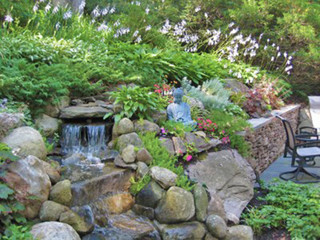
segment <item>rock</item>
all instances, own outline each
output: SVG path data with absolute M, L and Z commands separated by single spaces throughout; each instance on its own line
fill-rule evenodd
M 155 208 L 160 200 L 163 196 L 165 192 L 156 182 L 152 181 L 146 186 L 137 194 L 136 199 L 136 203 L 143 206 L 153 208 Z
M 115 150 L 109 149 L 108 149 L 102 154 L 101 159 L 102 162 L 109 161 L 114 161 L 117 156 L 119 156 L 119 152 Z M 109 148 L 109 145 L 108 146 Z
M 195 209 L 193 195 L 189 192 L 181 188 L 177 187 L 171 187 L 167 192 L 165 196 L 159 203 L 155 211 L 155 216 L 157 220 L 161 223 L 177 223 L 187 221 L 191 219 L 195 214 Z
M 127 211 L 132 208 L 132 207 L 134 204 L 134 200 L 130 193 L 120 193 L 106 198 L 105 203 L 109 213 L 114 214 L 120 214 Z
M 185 142 L 189 144 L 193 144 L 197 151 L 200 152 L 206 151 L 212 148 L 217 146 L 220 142 L 221 144 L 220 140 L 214 139 L 211 140 L 213 141 L 207 141 L 202 137 L 198 136 L 195 134 L 190 132 L 186 132 L 185 135 Z M 181 148 L 180 145 L 179 147 Z
M 130 144 L 134 145 L 136 147 L 142 147 L 142 142 L 137 133 L 133 132 L 134 133 L 124 134 L 122 135 L 118 138 L 117 143 L 118 148 L 119 146 L 119 151 L 122 152 L 122 150 Z
M 69 208 L 65 206 L 55 202 L 51 201 L 45 201 L 42 205 L 40 210 L 39 217 L 41 220 L 42 221 L 55 221 L 59 220 L 61 213 L 65 212 L 69 210 Z
M 187 150 L 184 143 L 181 138 L 177 137 L 172 137 L 172 140 L 175 151 L 175 154 L 180 155 L 186 154 Z
M 167 114 L 166 110 L 161 110 L 163 111 L 158 111 L 154 112 L 151 114 L 151 118 L 152 118 L 154 122 L 159 124 L 160 123 L 167 120 Z
M 41 159 L 45 159 L 47 154 L 47 150 L 46 149 L 45 144 L 41 135 L 38 131 L 30 127 L 19 127 L 14 130 L 6 137 L 5 137 L 2 141 L 14 150 L 16 149 L 17 154 L 22 157 L 26 157 L 30 155 L 37 157 Z
M 194 222 L 190 222 L 178 224 L 164 225 L 161 228 L 161 235 L 163 240 L 183 240 L 187 239 L 194 240 L 202 240 L 206 233 L 206 230 L 203 224 L 195 221 Z
M 206 221 L 206 225 L 209 231 L 212 235 L 213 236 L 218 238 L 219 239 L 223 238 L 226 236 L 227 232 L 227 226 L 225 222 L 220 216 L 216 215 L 209 215 Z
M 121 156 L 117 156 L 114 161 L 115 166 L 123 168 L 127 168 L 129 169 L 136 170 L 137 168 L 137 164 L 133 163 L 129 164 L 125 163 L 123 159 L 122 160 Z
M 240 221 L 239 217 L 238 217 L 232 213 L 228 212 L 226 215 L 226 217 L 228 224 L 234 225 L 238 225 Z
M 71 188 L 71 184 L 70 180 L 64 180 L 59 182 L 53 186 L 50 192 L 50 199 L 55 202 L 59 203 L 63 205 L 70 206 L 71 204 L 72 199 Z
M 227 218 L 223 203 L 223 202 L 219 196 L 218 194 L 211 194 L 211 198 L 208 205 L 208 209 L 207 211 L 208 215 L 217 215 L 221 217 L 226 222 L 227 222 Z
M 166 149 L 171 155 L 175 155 L 175 151 L 174 147 L 173 142 L 170 138 L 160 138 L 159 140 L 161 141 L 161 145 L 165 148 L 166 148 Z
M 43 161 L 33 156 L 28 156 L 27 158 L 19 160 L 8 165 L 6 175 L 2 177 L 4 182 L 6 182 L 9 187 L 15 190 L 16 194 L 15 195 L 16 199 L 22 203 L 25 207 L 25 209 L 22 213 L 26 218 L 31 219 L 35 218 L 38 214 L 40 210 L 42 203 L 48 199 L 51 183 L 49 178 L 44 168 L 42 163 Z
M 160 129 L 158 125 L 154 123 L 147 120 L 139 120 L 134 122 L 134 128 L 136 132 L 140 132 L 144 134 L 145 133 L 150 132 L 159 133 L 160 131 Z
M 72 155 L 62 160 L 62 165 L 66 165 L 77 164 L 86 160 L 86 157 L 81 153 L 73 153 Z
M 214 237 L 209 233 L 207 233 L 204 239 L 205 240 L 220 240 Z
M 165 189 L 167 189 L 172 186 L 175 186 L 176 184 L 177 175 L 171 171 L 165 168 L 155 166 L 150 169 L 150 174 L 153 179 L 162 187 Z
M 63 240 L 61 239 L 68 240 L 81 240 L 77 232 L 69 225 L 64 223 L 56 222 L 45 222 L 34 225 L 30 231 L 34 238 L 40 240 Z
M 236 150 L 224 150 L 219 152 L 210 152 L 206 159 L 189 165 L 186 172 L 191 179 L 201 184 L 205 184 L 207 187 L 210 195 L 217 194 L 222 199 L 226 213 L 232 213 L 239 218 L 243 210 L 253 196 L 253 188 L 255 180 L 255 175 L 253 170 L 249 163 L 238 154 Z
M 144 176 L 148 174 L 149 170 L 148 166 L 143 162 L 138 162 L 137 165 L 137 169 L 136 173 L 139 178 L 143 178 Z
M 238 93 L 247 93 L 249 90 L 249 88 L 244 84 L 236 79 L 224 79 L 225 83 L 224 87 L 227 89 L 229 89 L 233 92 Z
M 66 212 L 63 212 L 60 216 L 60 217 L 59 221 L 70 225 L 71 226 L 81 235 L 88 233 L 92 231 L 94 227 L 92 224 L 88 224 L 85 220 L 76 213 L 70 210 Z
M 239 225 L 237 226 L 233 226 L 229 228 L 228 227 L 227 235 L 225 239 L 226 240 L 253 240 L 253 237 L 254 235 L 251 227 L 243 225 Z
M 118 123 L 113 126 L 112 135 L 114 137 L 118 137 L 119 135 L 126 134 L 134 132 L 134 126 L 133 122 L 129 119 L 128 118 L 124 118 L 120 120 L 119 123 Z
M 55 169 L 52 165 L 46 162 L 42 161 L 43 166 L 45 171 L 49 177 L 50 179 L 52 184 L 53 184 L 57 183 L 60 179 L 60 175 L 59 171 Z
M 204 106 L 202 102 L 198 99 L 188 96 L 185 95 L 184 98 L 185 98 L 187 103 L 189 104 L 190 108 L 195 107 L 199 108 L 203 110 L 204 108 Z
M 153 159 L 150 153 L 144 148 L 140 149 L 137 153 L 137 161 L 143 162 L 149 165 L 152 161 Z
M 146 217 L 151 220 L 155 219 L 154 218 L 154 209 L 149 207 L 144 206 L 137 204 L 135 204 L 132 209 L 133 211 L 134 212 L 139 215 Z
M 197 184 L 194 189 L 193 192 L 195 205 L 196 215 L 196 219 L 201 222 L 203 222 L 206 220 L 207 214 L 208 200 L 208 196 L 205 189 L 199 184 Z
M 91 206 L 87 205 L 82 205 L 84 206 L 78 206 L 72 207 L 72 209 L 71 210 L 76 213 L 81 217 L 82 217 L 84 221 L 85 221 L 88 226 L 96 224 L 95 223 L 95 221 L 93 212 Z
M 75 106 L 79 106 L 84 104 L 83 100 L 79 99 L 73 99 L 72 98 L 71 103 L 70 105 Z M 66 107 L 68 107 L 67 105 Z
M 48 137 L 49 136 L 53 136 L 54 134 L 54 133 L 58 132 L 59 128 L 60 124 L 61 126 L 61 120 L 60 122 L 57 118 L 53 118 L 47 115 L 43 114 L 40 118 L 37 118 L 35 123 L 37 128 L 41 130 L 44 136 Z
M 129 234 L 122 232 L 116 228 L 104 227 L 95 226 L 94 231 L 91 233 L 83 237 L 82 240 L 135 240 Z
M 4 113 L 0 113 L 0 140 L 6 136 L 9 132 L 11 130 L 15 128 L 21 127 L 23 125 L 24 115 L 25 114 L 19 113 L 10 113 L 2 112 Z
M 68 106 L 69 106 L 70 100 L 71 99 L 67 96 L 63 96 L 65 97 L 60 98 L 60 102 L 56 104 L 48 104 L 45 108 L 44 110 L 46 115 L 47 115 L 54 118 L 58 118 L 60 113 L 60 110 Z M 52 102 L 54 101 L 49 101 Z
M 132 145 L 130 144 L 122 150 L 121 155 L 122 158 L 125 163 L 134 163 L 136 158 L 136 156 L 135 147 Z
M 193 133 L 196 134 L 194 135 L 204 138 L 206 138 L 206 133 L 202 131 L 197 131 Z
M 70 106 L 72 107 L 67 107 L 62 109 L 60 113 L 60 118 L 65 119 L 69 119 L 88 118 L 103 118 L 105 114 L 110 113 L 111 111 L 105 108 L 99 107 L 92 107 L 74 106 Z

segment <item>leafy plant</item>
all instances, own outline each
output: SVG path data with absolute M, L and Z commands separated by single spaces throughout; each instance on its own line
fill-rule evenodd
M 149 175 L 145 175 L 143 178 L 139 179 L 136 181 L 134 177 L 131 177 L 130 180 L 131 185 L 130 188 L 130 192 L 134 195 L 135 195 L 141 191 L 151 180 L 151 176 Z
M 30 227 L 28 226 L 21 226 L 13 224 L 12 223 L 4 232 L 5 235 L 0 239 L 7 240 L 32 240 L 34 239 L 32 235 L 29 231 L 30 231 Z
M 162 135 L 173 135 L 179 137 L 184 138 L 186 132 L 190 132 L 194 129 L 191 126 L 185 125 L 184 124 L 180 122 L 176 122 L 171 120 L 169 120 L 161 123 L 162 129 Z
M 116 92 L 111 92 L 111 97 L 116 100 L 113 102 L 116 104 L 121 104 L 122 108 L 121 112 L 115 115 L 114 118 L 115 122 L 120 121 L 124 116 L 129 118 L 133 117 L 137 117 L 141 119 L 150 119 L 150 114 L 157 110 L 162 110 L 163 108 L 157 95 L 149 90 L 149 88 L 136 86 L 132 87 L 128 87 L 124 86 Z M 104 115 L 104 119 L 112 115 L 112 113 Z

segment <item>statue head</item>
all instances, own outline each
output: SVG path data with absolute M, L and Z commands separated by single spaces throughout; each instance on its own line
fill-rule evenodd
M 178 88 L 174 90 L 173 95 L 174 99 L 174 103 L 176 103 L 180 104 L 182 102 L 182 98 L 184 94 L 183 90 L 180 88 Z

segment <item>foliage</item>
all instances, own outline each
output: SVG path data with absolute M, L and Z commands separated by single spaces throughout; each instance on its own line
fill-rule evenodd
M 135 195 L 141 191 L 151 180 L 151 176 L 149 175 L 145 175 L 145 176 L 137 181 L 136 181 L 134 177 L 130 178 L 131 185 L 130 188 L 130 192 L 134 195 Z
M 182 86 L 185 91 L 186 91 L 187 95 L 200 100 L 204 105 L 206 109 L 210 110 L 215 109 L 222 109 L 231 103 L 229 101 L 230 94 L 228 90 L 224 89 L 224 88 L 221 82 L 217 79 L 212 80 L 208 80 L 203 83 L 201 87 L 197 88 L 193 87 L 186 79 L 182 81 Z
M 14 225 L 11 225 L 6 229 L 4 233 L 6 235 L 1 238 L 1 239 L 6 240 L 32 240 L 34 239 L 32 235 L 29 231 L 30 231 L 30 228 L 27 226 L 21 226 L 13 224 Z
M 292 239 L 306 239 L 315 240 L 320 238 L 320 191 L 318 187 L 310 185 L 302 185 L 296 184 L 290 181 L 284 182 L 276 181 L 268 187 L 269 193 L 259 200 L 265 201 L 267 203 L 258 207 L 254 207 L 248 210 L 247 213 L 243 214 L 244 220 L 247 225 L 251 226 L 256 234 L 260 234 L 267 229 L 274 228 L 287 229 L 290 233 Z
M 193 130 L 191 126 L 185 125 L 184 124 L 180 122 L 176 122 L 172 120 L 168 120 L 161 123 L 162 128 L 161 129 L 161 134 L 164 135 L 173 135 L 179 137 L 184 138 L 186 132 L 190 132 Z
M 121 104 L 122 108 L 121 112 L 115 115 L 114 118 L 115 122 L 120 121 L 124 116 L 129 118 L 133 117 L 137 117 L 140 119 L 150 119 L 150 114 L 155 111 L 164 109 L 161 103 L 158 95 L 152 92 L 151 93 L 149 88 L 136 86 L 132 87 L 123 86 L 122 88 L 115 92 L 111 92 L 110 94 L 113 99 L 115 104 Z M 108 117 L 112 114 L 106 114 L 104 118 Z

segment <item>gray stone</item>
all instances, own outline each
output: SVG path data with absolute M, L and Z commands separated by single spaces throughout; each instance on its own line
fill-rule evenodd
M 135 131 L 143 133 L 143 134 L 149 132 L 159 133 L 160 131 L 160 130 L 159 126 L 155 123 L 151 122 L 147 120 L 137 120 L 139 121 L 135 121 L 134 124 Z
M 129 164 L 125 163 L 123 159 L 122 160 L 121 156 L 117 156 L 114 161 L 115 166 L 119 167 L 124 168 L 135 170 L 137 169 L 137 164 L 133 163 Z
M 209 233 L 207 233 L 204 239 L 205 240 L 220 240 L 214 237 Z
M 175 154 L 180 155 L 186 154 L 187 150 L 184 143 L 182 139 L 178 137 L 172 137 L 172 141 L 174 146 L 175 152 Z
M 154 218 L 154 209 L 150 207 L 143 206 L 138 204 L 135 204 L 132 209 L 136 214 L 146 217 L 151 220 L 155 219 Z
M 165 189 L 167 189 L 172 186 L 175 186 L 176 184 L 177 175 L 171 171 L 165 168 L 155 166 L 150 169 L 150 174 L 153 179 L 162 187 Z
M 253 240 L 253 237 L 254 235 L 251 227 L 243 225 L 239 225 L 237 226 L 233 226 L 228 228 L 227 235 L 225 239 L 226 240 Z
M 49 177 L 52 184 L 58 183 L 57 182 L 61 179 L 59 178 L 61 177 L 59 172 L 56 168 L 52 167 L 55 166 L 47 162 L 43 161 L 42 162 L 43 166 L 46 172 Z M 59 164 L 56 162 L 55 162 L 55 163 Z M 58 169 L 60 168 L 58 167 L 57 167 Z
M 193 192 L 195 204 L 196 215 L 196 219 L 201 222 L 203 222 L 205 221 L 207 216 L 208 200 L 208 196 L 205 189 L 199 184 L 197 184 L 194 189 Z
M 85 222 L 89 225 L 94 225 L 95 223 L 94 215 L 92 210 L 91 206 L 87 205 L 82 205 L 84 206 L 78 206 L 72 207 L 72 209 L 71 210 L 76 213 L 81 217 L 83 218 Z
M 107 149 L 106 152 L 104 152 L 101 158 L 101 161 L 114 161 L 117 156 L 119 156 L 119 152 L 115 150 L 109 149 Z M 109 148 L 109 145 L 108 146 Z
M 49 178 L 44 168 L 42 163 L 43 161 L 33 156 L 28 156 L 27 158 L 19 160 L 10 164 L 7 168 L 7 172 L 3 178 L 3 180 L 10 188 L 15 190 L 15 197 L 25 206 L 25 210 L 21 212 L 26 218 L 31 219 L 35 218 L 38 214 L 40 210 L 42 203 L 48 199 L 51 183 Z
M 64 223 L 56 222 L 50 221 L 52 222 L 45 222 L 34 225 L 30 231 L 34 238 L 40 240 L 63 240 L 61 239 L 68 240 L 81 240 L 80 237 L 76 231 L 69 225 Z
M 70 180 L 64 180 L 59 182 L 53 186 L 50 192 L 50 199 L 55 202 L 59 203 L 63 205 L 69 206 L 71 205 L 72 197 L 71 188 L 71 184 Z
M 175 155 L 175 151 L 174 147 L 173 142 L 170 138 L 160 138 L 161 143 L 161 147 L 162 145 L 170 154 L 171 155 Z
M 137 161 L 143 162 L 149 165 L 152 161 L 153 159 L 150 153 L 144 148 L 140 149 L 137 153 Z
M 236 79 L 224 79 L 225 83 L 224 87 L 231 90 L 232 92 L 239 93 L 247 93 L 249 90 L 249 88 L 244 84 Z
M 134 133 L 125 134 L 121 135 L 117 140 L 117 146 L 119 147 L 119 151 L 122 152 L 123 149 L 130 144 L 134 145 L 136 147 L 142 147 L 142 142 L 137 133 L 133 132 Z
M 225 222 L 220 216 L 216 215 L 209 215 L 206 221 L 206 225 L 209 231 L 212 235 L 212 236 L 216 237 L 220 239 L 225 237 L 227 233 L 227 226 Z
M 191 222 L 177 224 L 163 225 L 161 228 L 161 235 L 163 240 L 187 240 L 185 239 L 194 240 L 202 240 L 206 233 L 206 230 L 203 224 L 195 221 Z
M 193 195 L 189 192 L 181 188 L 177 187 L 171 187 L 167 192 L 165 196 L 159 203 L 155 211 L 155 216 L 157 220 L 161 223 L 175 223 L 184 222 L 189 220 L 195 215 L 195 211 L 194 200 Z
M 69 208 L 65 206 L 55 202 L 51 201 L 45 201 L 42 205 L 40 210 L 39 217 L 41 220 L 42 221 L 55 221 L 59 220 L 61 213 L 65 212 L 69 210 Z
M 128 118 L 124 118 L 120 120 L 119 123 L 115 124 L 112 131 L 113 131 L 112 133 L 113 137 L 118 137 L 119 135 L 126 134 L 134 132 L 134 126 L 133 122 L 129 119 Z
M 130 144 L 122 150 L 121 155 L 122 158 L 124 162 L 128 164 L 133 163 L 135 162 L 136 156 L 135 147 L 132 145 Z
M 83 154 L 79 153 L 73 153 L 72 155 L 62 160 L 62 165 L 65 165 L 78 164 L 86 160 L 86 158 Z
M 29 155 L 35 156 L 41 159 L 45 159 L 47 154 L 47 150 L 46 149 L 45 144 L 41 135 L 38 131 L 30 127 L 19 127 L 14 130 L 6 137 L 2 140 L 2 141 L 10 147 L 17 152 L 18 155 L 22 157 L 26 157 Z
M 138 162 L 137 165 L 137 169 L 136 173 L 139 178 L 143 178 L 144 176 L 148 174 L 149 170 L 148 166 L 143 162 Z
M 185 142 L 189 144 L 193 144 L 195 148 L 196 148 L 198 152 L 202 152 L 208 150 L 213 147 L 216 147 L 212 145 L 210 141 L 206 141 L 205 139 L 190 132 L 186 132 L 185 135 Z
M 36 119 L 35 123 L 36 127 L 42 131 L 43 135 L 47 137 L 49 136 L 53 136 L 54 134 L 54 133 L 58 132 L 59 128 L 61 124 L 61 120 L 60 122 L 57 118 L 53 118 L 47 115 L 43 114 L 42 116 Z
M 103 118 L 105 114 L 110 113 L 111 111 L 107 109 L 100 107 L 92 107 L 74 106 L 70 106 L 72 107 L 67 107 L 62 109 L 60 114 L 60 118 L 65 119 L 69 119 L 88 118 Z
M 187 103 L 189 104 L 190 108 L 196 107 L 203 110 L 204 108 L 204 106 L 202 102 L 198 99 L 188 96 L 184 96 L 184 99 L 185 97 Z
M 73 229 L 77 231 L 80 235 L 85 234 L 90 232 L 93 230 L 94 226 L 93 224 L 90 224 L 85 221 L 83 217 L 81 217 L 76 213 L 70 210 L 62 213 L 61 214 L 59 220 L 61 222 L 68 224 L 73 227 Z
M 152 181 L 137 194 L 136 199 L 136 203 L 143 206 L 147 207 L 154 208 L 156 207 L 158 203 L 165 193 L 165 192 L 156 182 Z
M 165 110 L 161 111 L 158 111 L 154 112 L 151 114 L 151 118 L 152 118 L 154 122 L 160 124 L 162 122 L 167 120 L 167 114 Z
M 68 106 L 69 106 L 70 100 L 71 99 L 67 96 L 63 96 L 65 97 L 60 98 L 60 102 L 59 102 L 55 104 L 49 104 L 45 107 L 44 112 L 47 115 L 54 118 L 58 118 L 60 113 L 60 110 Z M 49 102 L 53 102 L 53 99 L 52 101 Z
M 6 136 L 9 132 L 11 130 L 15 128 L 21 127 L 23 125 L 24 115 L 25 114 L 19 113 L 8 113 L 2 112 L 4 113 L 0 113 L 0 140 Z
M 229 218 L 227 218 L 223 203 L 223 202 L 219 196 L 218 194 L 211 194 L 210 199 L 208 206 L 208 210 L 207 211 L 208 215 L 217 215 L 221 217 L 226 223 L 228 219 Z
M 218 194 L 223 201 L 224 207 L 226 213 L 232 213 L 239 218 L 243 210 L 253 196 L 253 188 L 255 180 L 255 175 L 253 170 L 247 161 L 240 156 L 235 150 L 224 150 L 219 152 L 210 152 L 206 159 L 189 165 L 186 172 L 191 179 L 201 184 L 205 184 L 207 187 L 210 194 Z

